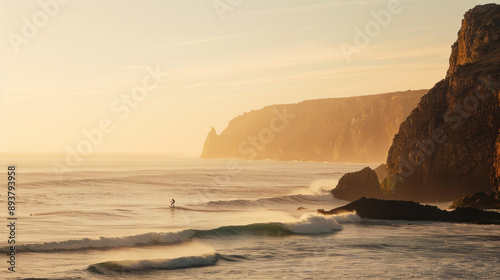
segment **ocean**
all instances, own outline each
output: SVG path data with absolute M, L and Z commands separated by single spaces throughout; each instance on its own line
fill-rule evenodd
M 354 214 L 323 216 L 315 214 L 317 209 L 331 209 L 347 202 L 333 198 L 329 192 L 344 173 L 361 169 L 366 165 L 327 163 L 216 160 L 179 158 L 167 160 L 88 160 L 58 177 L 51 166 L 57 159 L 22 159 L 3 161 L 4 187 L 0 197 L 2 227 L 0 245 L 0 279 L 388 279 L 500 279 L 500 226 L 434 222 L 387 221 L 363 219 Z M 9 241 L 7 201 L 7 167 L 10 163 L 16 166 L 15 272 L 9 271 Z M 169 206 L 172 197 L 176 201 L 174 209 Z M 448 203 L 439 203 L 444 209 Z

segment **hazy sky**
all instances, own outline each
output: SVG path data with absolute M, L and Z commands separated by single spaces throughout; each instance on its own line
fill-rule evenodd
M 219 134 L 232 118 L 246 111 L 277 103 L 291 103 L 309 99 L 362 95 L 412 89 L 430 88 L 446 75 L 451 44 L 455 41 L 464 13 L 475 5 L 493 1 L 451 0 L 424 0 L 400 1 L 397 11 L 388 9 L 389 0 L 108 0 L 64 0 L 65 4 L 49 0 L 0 0 L 0 26 L 2 34 L 0 93 L 0 153 L 66 152 L 68 147 L 75 149 L 85 138 L 83 131 L 94 131 L 104 121 L 106 127 L 112 126 L 114 130 L 96 138 L 91 153 L 181 153 L 199 156 L 205 137 L 213 125 Z M 132 93 L 136 94 L 144 79 L 148 80 L 149 90 L 138 99 L 126 101 Z M 341 50 L 342 42 L 359 48 L 348 60 Z M 382 17 L 382 24 L 375 22 L 373 12 L 392 18 Z M 360 37 L 358 28 L 368 37 L 355 44 L 355 38 Z M 150 73 L 158 70 L 165 73 L 155 80 Z M 153 87 L 158 79 L 158 87 Z

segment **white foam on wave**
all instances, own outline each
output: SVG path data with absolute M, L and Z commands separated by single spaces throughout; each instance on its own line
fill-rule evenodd
M 314 234 L 329 233 L 342 230 L 342 226 L 341 223 L 351 223 L 358 222 L 362 220 L 358 215 L 349 213 L 350 214 L 345 214 L 332 216 L 328 216 L 315 214 L 308 214 L 301 217 L 299 221 L 284 224 L 287 229 L 294 233 L 301 234 Z
M 356 223 L 362 221 L 363 219 L 355 213 L 344 213 L 346 214 L 342 214 L 331 216 L 339 223 Z
M 328 233 L 342 230 L 342 226 L 331 216 L 323 216 L 312 214 L 307 214 L 302 217 L 299 221 L 290 223 L 286 223 L 284 224 L 290 231 L 294 233 L 305 234 L 313 234 Z
M 323 194 L 327 193 L 329 194 L 332 189 L 337 185 L 339 180 L 337 179 L 318 179 L 313 181 L 310 185 L 308 189 L 309 192 L 313 194 Z
M 198 230 L 190 229 L 177 232 L 154 232 L 129 236 L 115 237 L 102 237 L 95 239 L 84 238 L 84 239 L 18 245 L 16 247 L 17 251 L 38 252 L 65 250 L 103 249 L 168 244 L 173 244 L 200 238 L 210 238 L 216 236 L 223 237 L 227 235 L 239 235 L 250 234 L 283 236 L 283 230 L 298 234 L 312 234 L 329 233 L 342 230 L 341 224 L 346 223 L 354 223 L 363 220 L 353 212 L 348 214 L 325 216 L 327 215 L 310 214 L 304 215 L 298 220 L 293 222 L 279 223 L 261 223 L 238 226 L 225 226 L 208 230 Z M 9 252 L 9 246 L 0 247 L 0 252 Z
M 98 273 L 104 274 L 109 271 L 113 272 L 120 271 L 118 272 L 129 271 L 143 271 L 157 269 L 161 269 L 166 270 L 188 268 L 208 266 L 216 264 L 219 258 L 217 253 L 212 253 L 199 256 L 190 256 L 171 259 L 136 260 L 118 261 L 113 261 L 100 263 L 89 266 L 88 270 Z
M 295 189 L 289 194 L 292 195 L 323 195 L 327 194 L 327 195 L 331 196 L 330 190 L 331 191 L 338 184 L 339 180 L 337 179 L 333 179 L 329 178 L 331 179 L 319 179 L 312 181 L 310 185 L 309 186 Z

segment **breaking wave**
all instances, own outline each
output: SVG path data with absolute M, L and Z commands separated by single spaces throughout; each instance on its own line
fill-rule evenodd
M 296 222 L 284 223 L 259 223 L 246 225 L 230 226 L 225 226 L 208 230 L 200 230 L 190 229 L 177 232 L 166 232 L 154 233 L 156 232 L 120 237 L 101 237 L 97 239 L 87 239 L 89 238 L 56 242 L 36 243 L 19 245 L 15 248 L 19 251 L 32 252 L 67 251 L 75 250 L 104 249 L 128 247 L 164 245 L 179 243 L 192 240 L 196 238 L 200 239 L 213 238 L 224 238 L 230 236 L 270 236 L 279 237 L 297 234 L 317 234 L 330 233 L 342 230 L 342 223 L 356 222 L 361 221 L 360 217 L 354 214 L 349 214 L 328 216 L 308 214 L 304 216 Z M 9 252 L 9 247 L 5 246 L 0 248 L 0 252 Z
M 100 249 L 127 247 L 142 246 L 157 244 L 171 244 L 178 243 L 192 239 L 194 235 L 194 230 L 185 230 L 178 232 L 149 233 L 120 237 L 101 237 L 97 239 L 92 239 L 86 238 L 82 239 L 54 242 L 39 243 L 19 245 L 15 247 L 18 251 L 37 252 L 68 250 Z M 8 247 L 0 247 L 0 252 L 7 252 Z
M 125 272 L 136 272 L 154 270 L 167 270 L 188 268 L 201 267 L 215 265 L 221 257 L 218 253 L 214 253 L 197 256 L 192 256 L 169 259 L 138 260 L 120 261 L 111 261 L 99 263 L 91 265 L 87 268 L 88 271 L 99 274 L 112 274 L 118 272 L 122 273 Z
M 133 272 L 139 273 L 141 272 L 153 270 L 165 270 L 182 269 L 209 266 L 215 265 L 220 260 L 232 262 L 238 262 L 243 260 L 247 260 L 247 257 L 238 255 L 222 255 L 215 252 L 198 256 L 188 256 L 170 259 L 135 260 L 117 261 L 111 261 L 99 263 L 91 265 L 86 270 L 98 274 L 111 274 Z

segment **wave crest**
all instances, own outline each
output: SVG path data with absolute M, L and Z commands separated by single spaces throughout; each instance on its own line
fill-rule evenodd
M 308 214 L 303 216 L 299 221 L 291 223 L 286 223 L 285 225 L 291 232 L 299 234 L 314 234 L 329 233 L 342 230 L 342 223 L 358 222 L 362 220 L 358 215 L 350 213 L 347 214 L 328 216 L 313 214 Z
M 342 226 L 332 217 L 322 216 L 309 214 L 302 217 L 300 221 L 284 224 L 292 232 L 302 234 L 312 234 L 329 233 L 334 231 L 338 231 L 342 230 Z
M 26 244 L 16 246 L 17 251 L 38 252 L 45 252 L 67 250 L 102 249 L 141 246 L 156 245 L 165 245 L 179 243 L 197 238 L 201 239 L 210 238 L 225 238 L 229 236 L 243 236 L 247 235 L 262 236 L 272 236 L 279 237 L 296 234 L 313 234 L 330 233 L 342 230 L 342 223 L 358 222 L 363 220 L 355 214 L 350 213 L 348 214 L 327 216 L 311 214 L 305 215 L 298 222 L 284 223 L 259 223 L 246 225 L 232 226 L 224 226 L 217 228 L 206 230 L 201 230 L 189 229 L 177 232 L 170 232 L 150 233 L 119 237 L 101 237 L 97 239 L 83 239 L 54 242 Z M 9 252 L 9 246 L 0 247 L 0 252 Z
M 246 225 L 240 226 L 225 226 L 209 230 L 195 230 L 195 237 L 202 238 L 220 238 L 230 236 L 255 235 L 262 236 L 274 236 L 278 237 L 293 234 L 284 224 L 280 223 L 257 223 L 255 224 Z
M 194 235 L 194 230 L 185 230 L 179 232 L 149 233 L 130 236 L 118 237 L 101 237 L 97 239 L 90 239 L 86 238 L 82 239 L 56 242 L 38 243 L 21 245 L 15 246 L 18 251 L 38 252 L 47 251 L 70 250 L 97 249 L 115 248 L 124 247 L 129 247 L 154 244 L 169 244 L 178 243 L 192 239 Z M 0 248 L 0 252 L 8 251 L 8 248 L 4 247 Z
M 192 256 L 169 259 L 139 260 L 115 261 L 104 262 L 91 265 L 87 268 L 88 271 L 100 274 L 107 274 L 119 272 L 136 272 L 152 270 L 167 270 L 187 268 L 201 267 L 215 265 L 220 258 L 218 253 L 212 253 L 199 256 Z
M 243 208 L 266 207 L 275 207 L 285 205 L 289 205 L 308 204 L 315 205 L 319 203 L 327 202 L 331 202 L 335 200 L 332 195 L 310 195 L 301 194 L 297 195 L 291 195 L 268 198 L 264 198 L 255 200 L 249 200 L 241 199 L 237 200 L 219 201 L 209 201 L 203 205 L 211 208 Z

